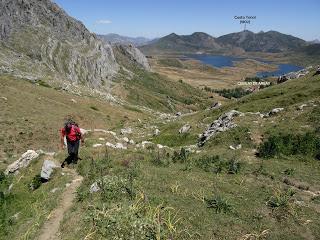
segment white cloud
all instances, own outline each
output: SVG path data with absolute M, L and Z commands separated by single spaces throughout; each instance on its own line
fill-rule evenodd
M 100 20 L 96 21 L 96 24 L 110 24 L 113 22 L 110 20 Z

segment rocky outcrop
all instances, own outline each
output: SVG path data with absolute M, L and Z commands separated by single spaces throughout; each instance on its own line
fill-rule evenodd
M 120 44 L 122 45 L 118 44 L 113 47 L 115 48 L 125 56 L 131 60 L 131 61 L 135 62 L 141 67 L 147 71 L 151 71 L 151 68 L 146 57 L 145 56 L 139 49 L 134 46 L 130 44 L 126 45 Z
M 94 34 L 90 33 L 82 23 L 69 16 L 56 4 L 49 0 L 37 1 L 39 0 L 2 0 L 0 3 L 0 39 L 3 43 L 4 49 L 0 55 L 0 64 L 7 68 L 12 69 L 15 75 L 25 75 L 35 79 L 44 77 L 63 81 L 67 79 L 72 83 L 82 83 L 91 87 L 99 87 L 106 84 L 119 69 L 118 65 L 115 59 L 111 45 L 97 38 Z
M 231 110 L 230 112 L 225 113 L 222 115 L 209 126 L 206 131 L 201 134 L 198 141 L 198 146 L 201 147 L 211 138 L 217 135 L 218 133 L 226 131 L 236 127 L 238 126 L 233 122 L 234 117 L 238 116 L 243 113 L 235 110 Z
M 36 159 L 39 155 L 36 151 L 32 150 L 29 150 L 23 154 L 22 155 L 18 160 L 9 165 L 5 171 L 5 174 L 14 173 L 20 169 L 21 168 L 23 168 L 28 167 L 32 160 Z

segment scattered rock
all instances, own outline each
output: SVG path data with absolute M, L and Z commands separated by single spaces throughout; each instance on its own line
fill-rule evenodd
M 105 138 L 99 138 L 99 141 L 105 141 Z
M 198 146 L 201 147 L 212 137 L 213 137 L 219 133 L 219 132 L 223 132 L 236 127 L 238 126 L 234 123 L 232 121 L 236 116 L 243 115 L 240 111 L 232 110 L 228 112 L 223 114 L 208 127 L 206 131 L 201 134 L 198 141 Z
M 71 99 L 71 102 L 76 103 L 78 102 L 74 99 Z
M 243 145 L 239 144 L 235 146 L 234 145 L 230 145 L 229 148 L 233 150 L 238 150 L 242 148 L 242 146 Z
M 129 142 L 129 144 L 134 145 L 135 144 L 134 140 L 131 139 Z
M 117 149 L 124 149 L 124 150 L 128 148 L 126 147 L 121 143 L 119 143 L 113 144 L 108 142 L 107 141 L 106 146 Z
M 55 163 L 53 161 L 49 160 L 45 160 L 42 166 L 41 173 L 40 175 L 42 179 L 49 180 L 52 173 L 54 169 L 55 168 L 57 167 Z
M 157 147 L 160 149 L 164 148 L 164 146 L 160 144 L 157 144 Z
M 49 192 L 54 193 L 60 189 L 61 188 L 54 188 Z
M 33 150 L 29 150 L 23 154 L 22 155 L 20 158 L 8 166 L 6 170 L 5 169 L 5 174 L 13 173 L 17 171 L 21 168 L 24 168 L 28 166 L 32 160 L 33 160 L 39 156 L 39 154 Z
M 220 108 L 222 105 L 220 102 L 214 102 L 211 106 L 210 108 L 211 110 Z
M 296 109 L 303 111 L 303 108 L 309 106 L 307 104 L 303 104 L 301 105 Z
M 129 141 L 130 141 L 128 137 L 123 137 L 122 140 L 127 143 L 129 143 Z
M 9 100 L 5 97 L 0 97 L 0 99 L 4 100 L 5 101 Z
M 267 118 L 271 116 L 277 115 L 279 113 L 285 109 L 283 108 L 275 108 L 273 109 L 269 112 L 265 114 L 262 113 L 261 115 L 260 113 L 260 117 L 263 118 Z
M 182 114 L 181 112 L 178 112 L 174 115 L 179 116 L 183 115 Z
M 102 146 L 102 144 L 93 144 L 93 148 L 97 148 Z
M 160 134 L 160 130 L 156 128 L 154 131 L 153 136 L 158 136 Z
M 179 132 L 180 134 L 187 133 L 191 128 L 192 127 L 188 124 L 186 124 L 181 128 L 180 128 Z
M 121 129 L 120 132 L 121 135 L 130 134 L 132 133 L 132 129 L 130 128 L 123 128 L 125 129 Z
M 90 187 L 90 191 L 89 189 L 90 193 L 94 193 L 100 191 L 100 188 L 97 182 L 94 182 Z
M 276 108 L 272 109 L 269 113 L 269 116 L 278 114 L 280 112 L 284 110 L 284 108 Z
M 80 131 L 82 135 L 86 135 L 88 133 L 92 131 L 90 130 L 88 130 L 81 128 L 80 127 Z

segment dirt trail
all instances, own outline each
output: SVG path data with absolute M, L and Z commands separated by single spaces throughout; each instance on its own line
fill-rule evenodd
M 69 186 L 65 188 L 64 192 L 62 194 L 61 199 L 57 207 L 52 211 L 48 217 L 48 219 L 40 230 L 40 234 L 38 238 L 36 239 L 41 240 L 56 240 L 61 239 L 59 230 L 60 224 L 63 219 L 64 215 L 71 206 L 75 197 L 75 193 L 78 186 L 79 187 L 83 179 L 82 176 L 78 175 L 74 169 L 65 169 L 64 172 L 71 174 L 73 177 L 73 179 Z

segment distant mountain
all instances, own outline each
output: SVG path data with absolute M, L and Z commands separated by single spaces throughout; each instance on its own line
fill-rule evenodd
M 144 45 L 153 40 L 151 39 L 150 39 L 142 37 L 130 37 L 118 35 L 119 34 L 109 33 L 111 34 L 102 35 L 98 35 L 98 37 L 111 43 L 112 44 L 131 44 L 135 46 L 139 46 Z
M 217 38 L 217 42 L 221 45 L 227 46 L 238 47 L 242 48 L 246 51 L 259 52 L 282 52 L 299 49 L 300 48 L 307 45 L 306 41 L 296 37 L 289 35 L 283 34 L 279 32 L 273 31 L 254 33 L 250 31 L 246 30 L 246 31 L 228 34 Z
M 310 41 L 307 43 L 314 44 L 320 44 L 320 40 L 319 39 L 315 39 L 315 40 Z
M 151 43 L 141 47 L 142 51 L 147 53 L 158 52 L 181 52 L 185 53 L 190 52 L 201 52 L 217 50 L 218 51 L 222 49 L 222 46 L 216 42 L 216 39 L 208 34 L 201 32 L 196 32 L 190 35 L 178 35 L 174 33 L 170 34 Z

